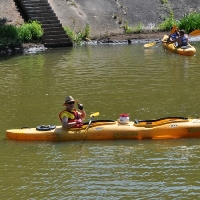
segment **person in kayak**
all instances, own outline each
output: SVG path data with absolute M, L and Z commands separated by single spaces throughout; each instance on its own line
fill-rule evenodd
M 65 99 L 65 104 L 64 102 L 63 106 L 67 106 L 65 107 L 67 108 L 59 113 L 59 117 L 62 123 L 62 127 L 65 128 L 81 128 L 83 124 L 83 118 L 84 120 L 86 116 L 86 112 L 84 110 L 83 105 L 78 103 L 72 96 L 67 96 Z M 78 108 L 80 111 L 80 112 L 75 109 L 74 106 L 75 102 L 77 102 Z
M 173 41 L 169 41 L 169 43 L 176 43 L 177 41 L 178 45 L 177 47 L 186 46 L 188 45 L 188 35 L 184 33 L 186 32 L 184 30 L 180 30 L 180 36 L 174 40 Z
M 174 32 L 170 34 L 168 39 L 167 42 L 168 44 L 170 40 L 171 41 L 172 41 L 179 37 L 180 35 L 178 28 L 176 28 Z M 171 31 L 173 28 L 174 27 L 171 27 Z

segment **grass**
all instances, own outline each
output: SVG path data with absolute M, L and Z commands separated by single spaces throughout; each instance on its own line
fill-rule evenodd
M 73 31 L 70 27 L 64 27 L 64 29 L 66 33 L 69 37 L 72 42 L 76 44 L 81 44 L 82 41 L 87 40 L 88 37 L 89 39 L 90 35 L 90 27 L 88 23 L 87 22 L 84 28 L 84 30 L 80 30 L 77 32 Z
M 125 33 L 129 34 L 134 33 L 139 33 L 143 32 L 143 28 L 145 26 L 141 24 L 143 23 L 138 23 L 137 26 L 131 27 L 130 28 L 129 24 L 127 20 L 124 26 L 123 26 Z

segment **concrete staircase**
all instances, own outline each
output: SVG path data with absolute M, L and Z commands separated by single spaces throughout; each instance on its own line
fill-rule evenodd
M 68 47 L 73 45 L 69 38 L 66 34 L 60 22 L 51 7 L 47 0 L 17 0 L 23 11 L 26 16 L 26 18 L 32 20 L 36 20 L 42 24 L 42 29 L 43 27 L 44 34 L 42 37 L 42 41 L 45 47 Z

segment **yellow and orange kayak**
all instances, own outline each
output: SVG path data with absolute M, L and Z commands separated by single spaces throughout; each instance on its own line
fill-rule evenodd
M 191 56 L 195 55 L 196 51 L 196 50 L 193 46 L 189 44 L 186 46 L 179 47 L 175 47 L 174 43 L 171 44 L 167 43 L 166 42 L 168 38 L 168 35 L 164 35 L 163 39 L 162 40 L 162 44 L 163 48 L 168 50 L 174 53 L 181 54 L 179 55 Z
M 6 130 L 6 135 L 8 139 L 16 140 L 49 141 L 61 141 L 84 140 L 104 140 L 127 139 L 135 139 L 139 140 L 144 139 L 154 139 L 189 138 L 193 138 L 200 137 L 200 119 L 187 118 L 183 117 L 167 117 L 154 120 L 141 120 L 129 121 L 125 123 L 121 123 L 119 120 L 115 121 L 111 120 L 101 120 L 93 121 L 88 128 L 88 123 L 85 123 L 82 128 L 76 128 L 64 129 L 60 126 L 49 125 L 47 126 L 39 126 L 35 128 L 28 128 L 14 129 Z

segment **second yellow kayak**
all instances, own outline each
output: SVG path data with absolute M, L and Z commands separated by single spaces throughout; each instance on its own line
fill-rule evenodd
M 186 46 L 179 47 L 175 47 L 174 43 L 170 44 L 165 42 L 168 38 L 168 35 L 164 35 L 163 40 L 162 38 L 163 43 L 162 41 L 163 48 L 168 50 L 174 53 L 181 54 L 179 55 L 191 56 L 195 55 L 196 51 L 196 50 L 193 46 L 189 44 Z

